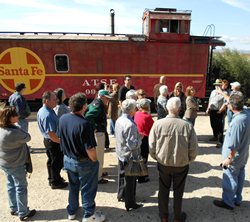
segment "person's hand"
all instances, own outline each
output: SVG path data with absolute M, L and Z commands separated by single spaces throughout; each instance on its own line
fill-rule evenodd
M 209 115 L 210 109 L 207 109 L 205 113 L 207 115 Z
M 229 166 L 231 163 L 231 158 L 227 158 L 222 162 L 222 166 L 229 167 Z

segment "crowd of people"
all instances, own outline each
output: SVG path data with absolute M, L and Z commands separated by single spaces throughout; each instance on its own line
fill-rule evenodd
M 105 177 L 109 174 L 103 170 L 104 160 L 104 151 L 109 148 L 109 139 L 107 125 L 107 118 L 110 118 L 110 136 L 115 137 L 118 168 L 117 200 L 124 202 L 127 212 L 144 206 L 136 201 L 136 183 L 150 183 L 150 175 L 140 176 L 125 175 L 125 169 L 131 160 L 143 159 L 143 163 L 147 165 L 149 155 L 156 160 L 159 173 L 159 190 L 158 197 L 160 222 L 169 222 L 169 197 L 171 186 L 173 187 L 174 205 L 173 204 L 174 222 L 184 222 L 187 216 L 182 210 L 182 199 L 190 163 L 194 161 L 198 153 L 198 142 L 194 127 L 199 106 L 195 96 L 196 92 L 194 86 L 187 86 L 185 91 L 182 82 L 176 82 L 173 92 L 169 93 L 165 75 L 161 76 L 159 82 L 154 87 L 154 102 L 158 120 L 154 121 L 151 115 L 151 100 L 147 99 L 146 90 L 134 88 L 131 75 L 125 75 L 124 83 L 121 87 L 116 83 L 111 86 L 104 84 L 99 85 L 95 99 L 88 105 L 86 95 L 79 92 L 69 97 L 69 106 L 65 106 L 66 92 L 61 88 L 44 92 L 42 96 L 43 105 L 37 113 L 37 122 L 42 135 L 47 157 L 48 185 L 53 189 L 63 189 L 68 186 L 69 192 L 67 211 L 69 220 L 75 220 L 79 206 L 79 191 L 81 191 L 81 200 L 83 211 L 83 222 L 101 222 L 106 220 L 106 216 L 101 212 L 96 211 L 95 199 L 98 185 L 103 185 L 109 182 Z M 244 97 L 240 90 L 240 83 L 236 82 L 231 83 L 232 90 L 227 89 L 229 83 L 225 80 L 218 79 L 212 84 L 216 87 L 211 93 L 207 109 L 213 133 L 212 141 L 216 141 L 218 149 L 222 147 L 223 186 L 222 200 L 214 200 L 215 206 L 231 210 L 242 203 L 242 192 L 250 140 L 250 114 L 244 107 Z M 18 215 L 21 221 L 36 215 L 36 209 L 30 210 L 28 206 L 26 171 L 25 165 L 29 150 L 27 143 L 32 138 L 28 132 L 28 123 L 27 118 L 30 114 L 30 109 L 23 95 L 25 88 L 25 83 L 17 83 L 15 92 L 9 97 L 9 106 L 0 109 L 0 168 L 5 172 L 7 180 L 7 188 L 11 215 Z M 228 128 L 224 139 L 225 114 L 228 113 Z M 68 182 L 61 175 L 61 169 L 67 170 Z

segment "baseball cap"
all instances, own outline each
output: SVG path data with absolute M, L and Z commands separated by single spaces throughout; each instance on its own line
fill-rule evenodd
M 98 91 L 98 96 L 105 96 L 105 97 L 110 99 L 113 97 L 111 96 L 110 96 L 109 92 L 106 90 L 102 90 L 104 89 Z
M 230 83 L 230 85 L 236 87 L 240 87 L 242 85 L 240 83 L 236 81 L 237 82 Z

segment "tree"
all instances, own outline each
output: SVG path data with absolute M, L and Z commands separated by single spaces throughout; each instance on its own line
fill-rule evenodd
M 246 97 L 249 98 L 250 96 L 250 79 L 249 81 L 250 73 L 250 61 L 243 55 L 238 51 L 236 50 L 225 49 L 221 51 L 214 53 L 212 67 L 212 76 L 215 78 L 227 79 L 230 83 L 231 82 L 237 81 L 241 83 L 241 90 Z

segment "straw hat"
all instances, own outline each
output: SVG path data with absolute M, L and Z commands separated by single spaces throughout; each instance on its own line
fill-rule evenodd
M 222 85 L 223 84 L 222 79 L 216 79 L 215 83 L 212 84 L 214 85 Z

